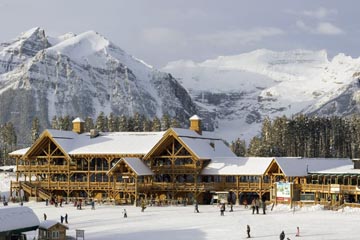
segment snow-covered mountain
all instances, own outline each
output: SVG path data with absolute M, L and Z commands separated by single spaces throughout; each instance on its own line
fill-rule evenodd
M 96 32 L 90 31 L 76 35 L 71 33 L 56 37 L 47 36 L 44 30 L 34 27 L 14 40 L 0 44 L 0 124 L 12 120 L 18 126 L 30 126 L 33 115 L 39 116 L 43 126 L 48 126 L 53 116 L 63 116 L 68 115 L 85 117 L 89 116 L 94 118 L 102 111 L 107 115 L 112 112 L 118 115 L 124 114 L 132 116 L 137 112 L 151 118 L 156 116 L 160 117 L 166 113 L 183 122 L 188 122 L 188 118 L 193 114 L 198 113 L 198 107 L 194 103 L 188 93 L 170 74 L 158 71 L 149 65 L 127 53 Z
M 162 70 L 170 73 L 175 77 L 188 89 L 196 103 L 217 114 L 218 131 L 230 141 L 239 137 L 248 140 L 259 132 L 262 119 L 266 116 L 272 118 L 283 115 L 290 116 L 300 113 L 326 115 L 338 115 L 345 116 L 355 113 L 359 113 L 360 91 L 360 59 L 356 59 L 340 54 L 329 60 L 326 51 L 315 51 L 297 50 L 282 52 L 277 52 L 261 49 L 252 52 L 231 56 L 224 56 L 198 63 L 191 61 L 182 60 L 168 63 Z

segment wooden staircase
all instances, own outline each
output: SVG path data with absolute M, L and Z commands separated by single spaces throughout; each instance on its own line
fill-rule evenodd
M 23 181 L 24 182 L 20 182 L 20 186 L 25 192 L 29 194 L 30 197 L 38 197 L 43 200 L 49 199 L 51 198 L 51 194 L 46 191 L 45 190 L 34 185 L 32 183 Z

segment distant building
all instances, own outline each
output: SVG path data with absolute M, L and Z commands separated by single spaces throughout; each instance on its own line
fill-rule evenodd
M 202 131 L 200 118 L 196 115 L 190 118 L 190 129 L 172 128 L 162 132 L 100 132 L 96 131 L 84 132 L 83 122 L 79 117 L 73 121 L 73 131 L 45 130 L 31 147 L 13 152 L 9 155 L 16 158 L 17 179 L 11 185 L 11 193 L 23 189 L 27 197 L 54 200 L 61 198 L 71 199 L 78 198 L 115 201 L 120 204 L 135 203 L 144 198 L 156 204 L 168 203 L 174 201 L 179 202 L 196 200 L 200 203 L 210 203 L 216 192 L 228 192 L 228 201 L 241 204 L 245 198 L 248 202 L 255 197 L 276 202 L 309 201 L 322 201 L 330 197 L 339 203 L 342 198 L 357 202 L 360 191 L 357 187 L 360 169 L 355 169 L 350 159 L 325 159 L 262 157 L 237 157 L 224 142 L 212 132 Z M 22 175 L 25 180 L 19 180 Z
M 52 220 L 46 220 L 42 222 L 41 222 L 39 226 L 38 233 L 38 240 L 65 240 L 67 239 L 66 234 L 66 230 L 68 230 L 68 227 L 56 221 Z
M 36 230 L 39 226 L 40 223 L 38 218 L 33 211 L 33 210 L 25 206 L 20 206 L 18 207 L 4 207 L 0 208 L 0 240 L 23 240 L 25 236 L 23 234 L 24 232 Z

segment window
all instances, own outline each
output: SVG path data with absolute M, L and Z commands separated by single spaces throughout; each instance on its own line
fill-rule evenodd
M 58 239 L 59 237 L 59 232 L 57 231 L 53 231 L 52 234 L 52 238 L 54 239 Z

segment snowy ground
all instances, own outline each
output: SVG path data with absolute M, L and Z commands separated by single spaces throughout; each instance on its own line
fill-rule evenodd
M 86 206 L 81 210 L 77 210 L 74 206 L 69 204 L 57 208 L 52 205 L 46 206 L 44 202 L 25 202 L 24 205 L 32 208 L 42 222 L 45 212 L 48 219 L 60 221 L 60 216 L 68 213 L 69 229 L 66 235 L 75 237 L 75 229 L 85 230 L 85 239 L 89 240 L 94 239 L 110 240 L 114 239 L 133 240 L 158 240 L 167 239 L 176 240 L 180 239 L 203 240 L 237 240 L 246 238 L 246 224 L 250 225 L 252 238 L 268 240 L 279 239 L 279 234 L 283 230 L 289 239 L 324 239 L 328 240 L 351 239 L 359 239 L 360 231 L 358 224 L 360 220 L 360 209 L 345 208 L 344 210 L 335 211 L 322 210 L 321 206 L 315 206 L 298 209 L 294 211 L 285 205 L 279 205 L 274 207 L 273 211 L 268 210 L 266 215 L 260 214 L 253 215 L 250 210 L 240 206 L 234 206 L 234 212 L 225 211 L 225 216 L 221 216 L 217 206 L 199 205 L 200 213 L 194 213 L 194 207 L 190 205 L 185 206 L 148 207 L 143 213 L 139 207 L 129 206 L 97 205 L 95 210 L 91 210 L 91 206 Z M 36 231 L 27 233 L 29 240 L 37 235 Z M 7 179 L 1 172 L 0 177 L 2 187 Z M 128 213 L 128 218 L 123 218 L 122 212 L 125 207 Z M 300 227 L 300 237 L 295 237 L 297 225 Z M 10 206 L 21 206 L 17 203 L 9 203 Z M 7 189 L 1 188 L 3 195 Z M 1 204 L 0 208 L 5 207 Z
M 246 239 L 246 224 L 250 225 L 252 238 L 261 239 L 279 239 L 279 234 L 283 229 L 289 239 L 295 239 L 296 227 L 299 226 L 301 236 L 296 239 L 359 239 L 360 231 L 358 224 L 360 217 L 360 212 L 356 209 L 346 209 L 337 212 L 322 210 L 318 205 L 310 208 L 297 209 L 294 213 L 288 206 L 280 205 L 275 207 L 273 211 L 269 211 L 266 215 L 258 214 L 252 215 L 251 211 L 246 209 L 242 206 L 234 206 L 234 212 L 225 212 L 225 216 L 220 216 L 218 206 L 199 205 L 200 213 L 194 213 L 194 206 L 185 206 L 149 207 L 142 213 L 139 207 L 129 206 L 97 205 L 95 210 L 91 210 L 91 206 L 87 206 L 82 210 L 78 210 L 72 205 L 64 205 L 63 207 L 45 206 L 45 203 L 28 202 L 23 204 L 32 208 L 42 222 L 44 212 L 49 219 L 60 221 L 60 216 L 68 213 L 69 228 L 67 235 L 75 237 L 75 229 L 85 229 L 85 239 L 116 239 L 133 240 L 170 239 L 174 240 L 181 239 L 194 239 L 198 240 L 207 239 L 226 239 Z M 28 240 L 36 236 L 36 232 L 28 232 Z M 122 212 L 125 207 L 128 213 L 128 218 L 123 218 Z M 18 205 L 14 203 L 9 206 Z

